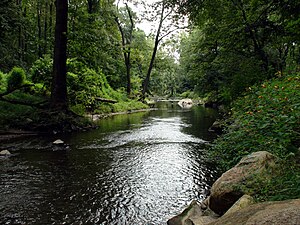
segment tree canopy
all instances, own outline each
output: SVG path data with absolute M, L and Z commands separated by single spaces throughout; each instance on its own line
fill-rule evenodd
M 203 94 L 212 93 L 215 99 L 223 102 L 230 101 L 236 97 L 248 87 L 257 82 L 274 77 L 276 73 L 282 73 L 288 68 L 297 67 L 299 64 L 299 32 L 300 4 L 295 1 L 282 0 L 276 1 L 242 0 L 202 1 L 169 1 L 173 4 L 179 5 L 181 13 L 189 15 L 190 21 L 193 26 L 188 37 L 184 37 L 181 44 L 181 59 L 182 73 L 186 73 L 189 81 L 187 85 L 192 86 L 199 92 Z
M 300 3 L 289 0 L 264 1 L 260 0 L 161 0 L 149 5 L 141 1 L 72 0 L 68 3 L 67 29 L 61 32 L 67 39 L 66 55 L 63 60 L 56 60 L 55 52 L 57 41 L 55 34 L 59 9 L 54 0 L 42 0 L 26 1 L 3 0 L 0 4 L 0 69 L 4 74 L 9 73 L 16 66 L 25 70 L 27 80 L 37 87 L 40 85 L 41 93 L 47 99 L 56 92 L 51 86 L 56 80 L 51 78 L 55 72 L 64 70 L 55 68 L 56 62 L 66 61 L 66 75 L 63 79 L 66 85 L 67 95 L 72 95 L 73 99 L 65 98 L 69 106 L 77 108 L 76 104 L 83 104 L 85 108 L 95 107 L 96 99 L 104 96 L 92 96 L 107 92 L 101 88 L 108 87 L 131 98 L 146 97 L 146 93 L 162 96 L 170 96 L 186 92 L 192 92 L 211 101 L 229 103 L 248 87 L 256 83 L 297 68 L 300 62 L 299 31 Z M 100 91 L 90 91 L 90 84 L 81 83 L 77 93 L 74 93 L 74 77 L 80 82 L 88 82 L 83 76 L 88 71 L 97 80 L 103 80 L 107 84 L 94 87 Z M 143 21 L 154 22 L 155 29 L 149 35 L 137 27 Z M 186 26 L 185 21 L 188 16 L 188 30 L 182 30 L 179 39 L 171 34 Z M 142 14 L 136 11 L 142 6 L 147 6 L 147 10 Z M 90 99 L 86 105 L 80 99 Z M 113 94 L 110 98 L 117 97 Z M 179 59 L 174 56 L 180 55 Z

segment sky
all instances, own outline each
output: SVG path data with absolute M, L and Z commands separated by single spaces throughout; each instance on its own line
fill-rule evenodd
M 151 4 L 159 1 L 161 0 L 143 0 L 145 1 L 139 0 L 133 0 L 138 3 L 136 4 L 131 3 L 133 2 L 128 2 L 128 4 L 132 9 L 137 14 L 139 18 L 142 18 L 142 15 L 145 11 L 146 10 L 142 3 Z M 144 20 L 136 24 L 136 28 L 137 27 L 145 32 L 146 35 L 148 35 L 151 33 L 151 29 L 155 28 L 156 30 L 156 24 L 155 22 L 151 22 Z M 125 4 L 122 4 L 122 0 L 119 3 L 120 7 L 121 6 Z M 124 1 L 127 2 L 126 0 Z
M 150 22 L 140 17 L 146 9 L 145 8 L 141 3 L 142 2 L 143 2 L 147 4 L 151 4 L 162 0 L 143 0 L 145 1 L 137 0 L 138 4 L 135 5 L 131 2 L 128 3 L 128 4 L 132 9 L 136 14 L 137 12 L 138 17 L 142 19 L 142 21 L 141 22 L 136 24 L 136 28 L 137 27 L 145 32 L 146 35 L 153 34 L 155 34 L 157 30 L 158 25 L 158 21 L 156 21 Z M 180 59 L 179 58 L 179 55 L 178 50 L 172 50 L 171 49 L 170 46 L 165 46 L 164 48 L 173 55 L 176 60 Z M 183 31 L 181 30 L 179 30 L 172 33 L 179 36 L 179 33 Z M 164 24 L 168 24 L 172 23 L 170 20 L 168 21 L 164 21 Z M 120 5 L 118 6 L 122 6 L 122 4 L 118 4 Z M 167 40 L 167 38 L 164 38 L 164 40 Z M 122 3 L 122 1 L 120 0 L 120 3 Z

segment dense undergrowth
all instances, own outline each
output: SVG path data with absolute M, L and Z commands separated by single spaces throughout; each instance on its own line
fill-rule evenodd
M 273 175 L 270 181 L 264 181 L 257 177 L 248 189 L 259 201 L 270 200 L 280 200 L 292 198 L 300 198 L 300 168 L 299 163 L 300 155 L 300 76 L 300 72 L 294 72 L 287 75 L 278 74 L 278 77 L 255 86 L 249 87 L 245 95 L 235 101 L 230 112 L 230 117 L 225 121 L 226 127 L 224 134 L 217 138 L 212 148 L 212 156 L 217 160 L 224 171 L 232 167 L 244 156 L 250 153 L 258 151 L 267 151 L 281 158 L 278 163 L 280 169 Z
M 11 72 L 7 74 L 0 72 L 0 125 L 2 129 L 17 128 L 29 129 L 67 131 L 76 129 L 89 123 L 83 116 L 86 114 L 105 114 L 115 112 L 121 112 L 138 109 L 147 108 L 148 106 L 134 99 L 129 99 L 124 89 L 114 90 L 108 83 L 105 76 L 100 69 L 96 70 L 88 68 L 74 58 L 68 61 L 67 87 L 70 113 L 56 112 L 50 112 L 47 104 L 50 99 L 52 60 L 49 56 L 42 59 L 37 60 L 30 70 L 26 73 L 22 68 L 14 67 Z M 103 101 L 104 99 L 109 101 Z

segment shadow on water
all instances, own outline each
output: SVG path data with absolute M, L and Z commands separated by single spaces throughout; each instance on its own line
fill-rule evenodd
M 179 212 L 194 199 L 200 200 L 204 198 L 207 191 L 216 177 L 215 168 L 206 162 L 206 149 L 208 144 L 214 137 L 207 132 L 217 115 L 215 111 L 201 107 L 194 107 L 188 111 L 182 110 L 175 104 L 165 103 L 158 106 L 160 110 L 126 115 L 121 115 L 99 121 L 99 129 L 81 133 L 56 137 L 36 137 L 6 145 L 14 153 L 13 157 L 0 159 L 0 221 L 5 224 L 166 224 L 167 219 Z M 52 141 L 59 137 L 68 144 L 69 148 L 58 151 L 53 151 Z

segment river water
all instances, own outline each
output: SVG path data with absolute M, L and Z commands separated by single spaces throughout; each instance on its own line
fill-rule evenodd
M 127 115 L 120 115 L 99 121 L 99 129 L 70 135 L 33 137 L 14 141 L 14 143 L 2 143 L 1 148 L 9 149 L 14 155 L 7 158 L 0 158 L 0 224 L 79 224 L 154 225 L 165 224 L 168 219 L 182 211 L 193 199 L 202 200 L 217 175 L 215 168 L 207 162 L 206 157 L 208 143 L 215 137 L 207 131 L 217 116 L 215 111 L 198 106 L 188 111 L 182 110 L 176 105 L 169 103 L 161 103 L 157 111 L 144 112 Z M 67 146 L 59 148 L 50 144 L 57 138 L 64 140 Z

